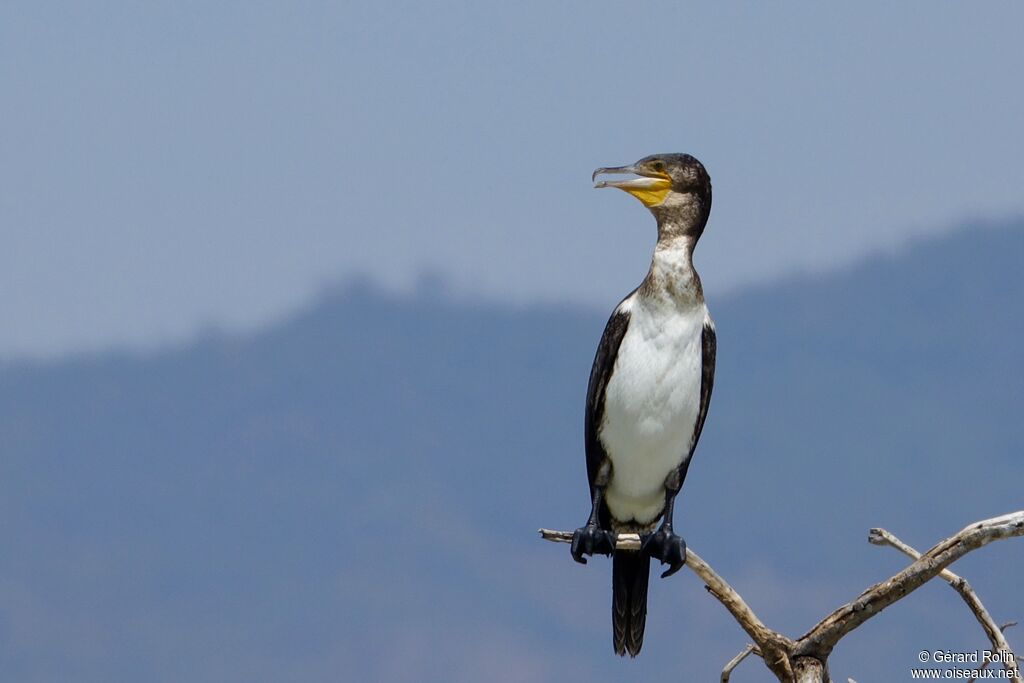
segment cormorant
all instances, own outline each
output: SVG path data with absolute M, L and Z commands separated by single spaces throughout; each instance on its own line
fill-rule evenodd
M 616 654 L 635 656 L 641 651 L 645 627 L 650 557 L 669 565 L 662 578 L 675 574 L 685 563 L 686 543 L 673 531 L 673 510 L 707 415 L 715 375 L 716 333 L 704 299 L 701 282 L 692 264 L 692 254 L 708 220 L 713 196 L 709 176 L 701 162 L 688 154 L 661 154 L 646 157 L 630 166 L 596 169 L 592 179 L 604 174 L 635 174 L 637 178 L 619 181 L 597 180 L 595 187 L 617 187 L 639 199 L 657 219 L 658 236 L 649 271 L 641 284 L 614 309 L 598 346 L 588 385 L 585 421 L 585 445 L 592 506 L 587 524 L 574 532 L 571 550 L 574 560 L 585 564 L 585 555 L 613 554 L 613 638 Z M 639 533 L 643 542 L 640 552 L 614 551 L 616 533 Z

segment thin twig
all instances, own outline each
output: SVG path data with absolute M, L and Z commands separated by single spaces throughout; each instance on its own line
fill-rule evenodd
M 723 669 L 720 678 L 720 683 L 728 683 L 733 669 L 747 657 L 752 653 L 759 655 L 761 654 L 754 644 L 748 644 L 745 648 L 728 662 Z
M 1003 627 L 998 626 L 967 580 L 947 569 L 943 569 L 939 574 L 963 599 L 988 636 L 994 652 L 1006 653 L 1009 661 L 1003 662 L 1004 669 L 1011 673 L 1011 680 L 1021 683 L 1015 654 L 1003 634 Z M 888 545 L 917 561 L 922 555 L 916 550 L 885 529 L 876 528 L 869 531 L 869 542 L 876 545 Z

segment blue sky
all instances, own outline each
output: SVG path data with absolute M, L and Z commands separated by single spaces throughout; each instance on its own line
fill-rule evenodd
M 111 345 L 152 345 L 180 339 L 205 326 L 256 326 L 297 306 L 327 283 L 366 273 L 391 288 L 412 288 L 423 271 L 438 273 L 462 296 L 519 301 L 569 300 L 608 309 L 643 276 L 654 227 L 639 204 L 620 193 L 591 191 L 589 176 L 595 166 L 627 163 L 652 152 L 688 151 L 705 161 L 715 186 L 715 207 L 697 259 L 709 296 L 796 270 L 822 270 L 974 218 L 1000 218 L 1024 212 L 1022 45 L 1023 8 L 1020 4 L 859 3 L 855 6 L 646 3 L 351 3 L 5 3 L 0 9 L 0 317 L 0 356 L 51 355 Z

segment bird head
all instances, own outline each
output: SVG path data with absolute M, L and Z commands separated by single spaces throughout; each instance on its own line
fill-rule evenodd
M 596 188 L 615 187 L 627 192 L 641 201 L 655 216 L 660 224 L 664 221 L 691 223 L 699 223 L 701 231 L 710 211 L 711 199 L 711 185 L 709 175 L 699 160 L 687 154 L 653 154 L 627 166 L 600 168 L 594 171 L 592 178 Z M 620 180 L 598 180 L 598 175 L 631 174 L 639 177 Z

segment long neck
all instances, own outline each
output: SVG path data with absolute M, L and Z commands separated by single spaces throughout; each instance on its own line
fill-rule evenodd
M 640 288 L 640 294 L 647 298 L 672 300 L 678 303 L 703 303 L 703 293 L 700 279 L 692 264 L 692 253 L 697 240 L 692 236 L 672 230 L 665 231 L 659 223 L 659 239 L 655 247 L 649 271 Z

